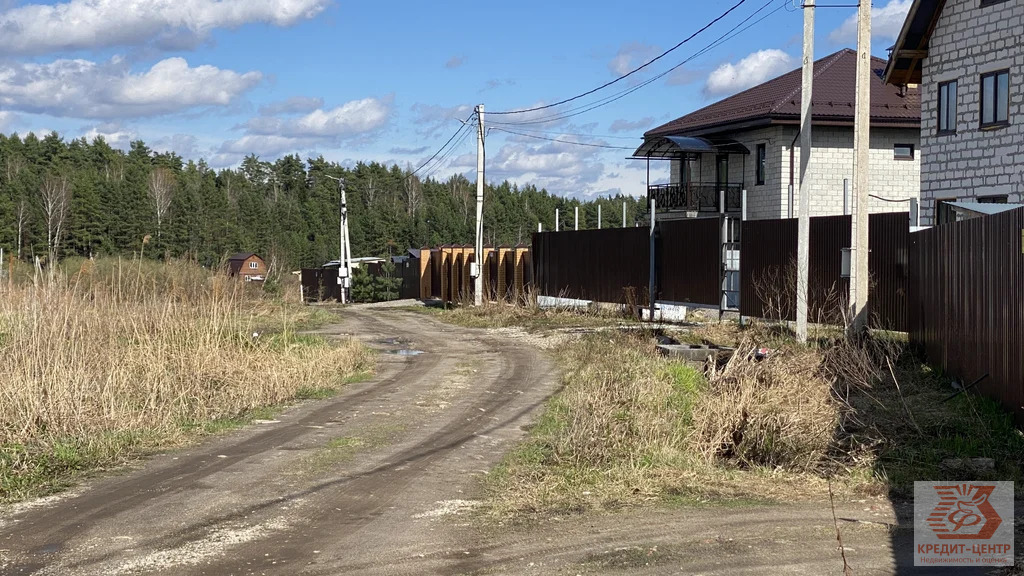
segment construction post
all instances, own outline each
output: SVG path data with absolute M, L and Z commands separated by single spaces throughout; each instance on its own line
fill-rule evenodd
M 867 318 L 869 271 L 868 261 L 869 255 L 868 213 L 869 203 L 870 97 L 871 54 L 871 2 L 861 2 L 858 11 L 858 30 L 854 135 L 854 161 L 853 192 L 854 200 L 851 235 L 853 256 L 850 283 L 850 302 L 852 309 L 851 333 L 855 335 L 867 327 Z
M 800 144 L 801 148 L 799 194 L 796 299 L 796 333 L 800 342 L 806 343 L 808 334 L 808 299 L 810 204 L 811 184 L 809 166 L 811 161 L 812 141 L 812 107 L 814 67 L 814 34 L 815 0 L 806 0 L 804 4 L 803 60 L 802 67 L 801 110 Z M 868 5 L 870 10 L 870 2 L 863 2 Z
M 484 119 L 484 104 L 476 106 L 476 112 L 478 123 L 477 193 L 476 220 L 476 241 L 474 257 L 474 266 L 470 269 L 474 277 L 474 302 L 476 306 L 481 306 L 483 293 L 482 276 L 483 234 L 483 209 L 485 174 Z
M 600 230 L 602 227 L 602 213 L 601 206 L 599 203 L 597 207 L 598 209 L 598 217 L 597 228 Z

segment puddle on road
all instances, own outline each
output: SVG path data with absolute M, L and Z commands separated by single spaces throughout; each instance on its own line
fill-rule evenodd
M 383 353 L 402 356 L 415 356 L 425 353 L 421 350 L 407 349 L 398 349 L 396 350 L 387 350 Z
M 400 338 L 395 337 L 393 338 L 387 338 L 375 341 L 377 343 L 387 345 L 393 345 L 391 346 L 397 345 L 408 344 L 408 341 Z

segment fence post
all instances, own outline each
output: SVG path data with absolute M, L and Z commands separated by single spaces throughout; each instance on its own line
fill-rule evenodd
M 655 291 L 656 280 L 655 275 L 655 233 L 656 211 L 656 202 L 653 196 L 650 200 L 650 219 L 649 242 L 649 315 L 650 322 L 654 323 L 655 305 L 656 298 Z
M 560 231 L 560 213 L 559 209 L 556 208 L 555 213 L 555 231 L 558 232 Z
M 910 225 L 916 227 L 920 227 L 919 199 L 911 197 L 910 200 L 910 212 L 909 216 L 910 220 Z
M 600 230 L 602 227 L 602 223 L 601 221 L 602 217 L 602 213 L 601 206 L 602 205 L 598 204 L 598 217 L 597 228 Z
M 843 215 L 850 215 L 849 179 L 844 177 L 843 184 Z

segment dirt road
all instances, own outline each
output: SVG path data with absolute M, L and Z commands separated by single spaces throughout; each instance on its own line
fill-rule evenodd
M 350 385 L 337 397 L 288 409 L 275 421 L 258 423 L 182 452 L 156 456 L 135 472 L 96 480 L 64 497 L 0 514 L 0 574 L 78 575 L 146 573 L 208 575 L 277 574 L 581 574 L 629 572 L 638 569 L 654 574 L 841 574 L 830 509 L 817 505 L 765 508 L 646 511 L 552 519 L 525 527 L 483 527 L 469 515 L 480 499 L 480 479 L 519 438 L 546 398 L 556 391 L 556 373 L 543 352 L 483 331 L 450 327 L 419 314 L 396 310 L 351 310 L 343 323 L 325 330 L 327 334 L 356 336 L 382 351 L 377 375 L 370 381 Z M 894 572 L 891 535 L 906 539 L 907 530 L 894 530 L 891 508 L 855 503 L 841 506 L 848 556 L 858 575 Z

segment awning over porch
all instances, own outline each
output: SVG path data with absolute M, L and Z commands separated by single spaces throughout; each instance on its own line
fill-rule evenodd
M 717 154 L 734 154 L 749 155 L 750 151 L 742 144 L 733 140 L 725 139 L 710 139 L 699 137 L 665 136 L 645 139 L 644 143 L 633 153 L 632 159 L 667 159 L 693 157 L 702 153 Z

